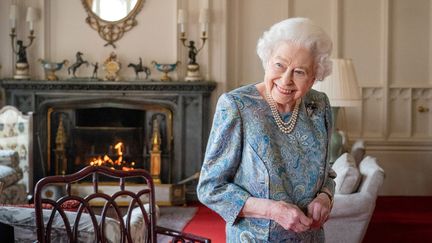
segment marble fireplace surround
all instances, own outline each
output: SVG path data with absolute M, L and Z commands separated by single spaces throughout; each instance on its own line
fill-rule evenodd
M 209 114 L 210 96 L 217 83 L 212 82 L 185 82 L 135 81 L 110 82 L 104 81 L 72 80 L 56 81 L 34 80 L 0 80 L 0 85 L 4 89 L 6 104 L 13 105 L 23 112 L 34 111 L 34 145 L 33 149 L 34 159 L 34 181 L 38 180 L 46 174 L 42 168 L 47 168 L 47 157 L 54 152 L 48 145 L 48 114 L 54 110 L 62 109 L 108 107 L 112 107 L 125 109 L 144 110 L 148 107 L 163 107 L 172 112 L 172 149 L 169 160 L 169 170 L 165 168 L 162 172 L 170 174 L 164 176 L 166 183 L 175 183 L 192 175 L 200 170 L 210 127 Z M 189 190 L 190 194 L 194 194 L 193 188 Z

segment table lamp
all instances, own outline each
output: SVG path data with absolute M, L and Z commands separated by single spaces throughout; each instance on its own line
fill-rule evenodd
M 316 82 L 313 88 L 316 90 L 326 93 L 330 101 L 330 104 L 332 108 L 333 124 L 333 130 L 331 135 L 329 160 L 331 164 L 342 154 L 343 144 L 343 138 L 340 130 L 336 128 L 336 124 L 338 113 L 340 107 L 346 107 L 361 106 L 361 100 L 360 89 L 357 82 L 354 66 L 351 59 L 339 59 L 332 59 L 333 63 L 332 73 L 326 79 L 321 82 Z

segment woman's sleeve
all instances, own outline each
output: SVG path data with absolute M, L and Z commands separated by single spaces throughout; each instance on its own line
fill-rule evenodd
M 242 120 L 236 103 L 231 95 L 227 94 L 223 94 L 219 99 L 214 117 L 213 124 L 209 138 L 197 190 L 198 197 L 201 202 L 219 214 L 228 224 L 233 224 L 244 205 L 250 194 L 233 182 L 240 163 L 243 146 L 242 141 Z
M 331 165 L 329 161 L 330 155 L 330 146 L 331 136 L 333 128 L 333 120 L 330 104 L 328 97 L 324 93 L 325 97 L 325 124 L 327 129 L 328 139 L 327 151 L 326 162 L 326 172 L 325 170 L 326 175 L 325 180 L 323 186 L 323 190 L 324 188 L 326 189 L 334 195 L 335 189 L 335 184 L 334 179 L 336 175 L 335 171 L 331 168 L 332 164 Z

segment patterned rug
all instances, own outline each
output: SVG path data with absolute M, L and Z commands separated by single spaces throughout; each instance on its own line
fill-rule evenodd
M 194 207 L 164 207 L 160 206 L 160 215 L 158 220 L 157 225 L 175 230 L 182 231 L 185 226 L 193 217 L 196 213 L 198 208 Z M 170 242 L 171 238 L 170 237 L 158 235 L 158 242 Z

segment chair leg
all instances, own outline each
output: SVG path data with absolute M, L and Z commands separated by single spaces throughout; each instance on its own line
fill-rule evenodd
M 14 243 L 14 230 L 13 226 L 8 225 L 1 222 L 0 223 L 0 231 L 1 241 L 7 243 Z

